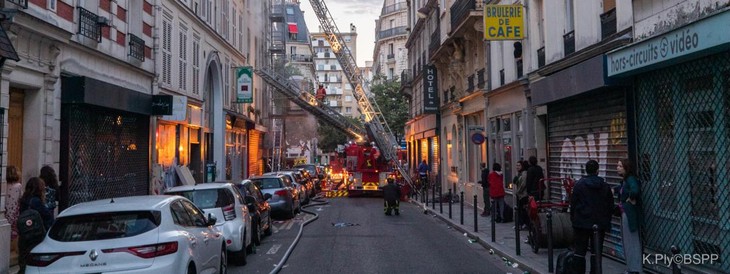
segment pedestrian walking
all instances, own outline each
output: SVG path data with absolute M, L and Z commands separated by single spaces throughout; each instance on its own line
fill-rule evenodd
M 483 212 L 482 211 L 481 216 L 489 216 L 490 214 L 490 204 L 491 206 L 489 191 L 489 183 L 488 179 L 490 170 L 486 167 L 486 163 L 483 162 L 480 164 L 481 168 L 481 178 L 480 183 L 482 187 L 483 193 L 483 199 L 485 204 Z
M 585 273 L 586 263 L 585 256 L 586 256 L 589 244 L 593 242 L 593 226 L 597 224 L 598 228 L 599 246 L 592 246 L 590 260 L 591 264 L 590 273 L 595 273 L 598 267 L 596 259 L 596 254 L 602 250 L 605 232 L 610 230 L 611 226 L 612 211 L 614 206 L 611 187 L 605 182 L 604 178 L 598 176 L 598 172 L 599 166 L 597 161 L 593 160 L 589 160 L 585 165 L 585 171 L 587 175 L 576 182 L 572 194 L 570 208 L 571 219 L 574 232 L 574 257 L 569 267 L 569 273 Z
M 46 206 L 49 210 L 54 211 L 57 206 L 57 196 L 59 185 L 58 178 L 54 169 L 50 165 L 46 165 L 41 168 L 39 178 L 42 179 L 45 184 L 46 188 Z
M 526 209 L 526 206 L 528 202 L 528 195 L 526 185 L 526 174 L 529 163 L 526 161 L 518 161 L 516 164 L 516 168 L 518 173 L 513 182 L 516 188 L 517 206 L 516 210 L 518 211 L 519 219 L 519 223 L 516 224 L 521 231 L 527 228 L 529 221 Z
M 21 212 L 17 221 L 19 233 L 19 240 L 18 244 L 19 250 L 19 257 L 20 273 L 25 273 L 25 268 L 30 251 L 43 240 L 43 236 L 50 227 L 54 221 L 53 211 L 46 207 L 46 187 L 44 181 L 38 177 L 32 177 L 27 181 L 24 192 L 19 201 L 20 211 Z M 37 231 L 31 230 L 21 229 L 19 223 L 24 223 L 21 225 L 27 225 L 30 229 L 36 227 L 37 222 L 35 218 L 24 221 L 22 217 L 24 216 L 27 209 L 31 209 L 37 212 L 32 214 L 40 215 L 39 218 L 43 225 L 43 233 L 37 233 Z
M 497 163 L 494 163 L 491 172 L 488 177 L 489 185 L 489 195 L 492 201 L 495 212 L 495 216 L 491 216 L 493 217 L 497 223 L 505 221 L 504 215 L 505 205 L 504 198 L 506 194 L 504 187 L 504 179 L 503 175 L 501 171 L 501 165 Z
M 429 169 L 430 169 L 426 161 L 427 160 L 422 160 L 417 169 L 419 174 L 419 178 L 423 189 L 426 190 L 428 189 L 428 177 Z
M 387 178 L 387 185 L 383 187 L 384 205 L 385 216 L 386 215 L 390 216 L 392 211 L 394 211 L 395 215 L 399 215 L 399 201 L 401 194 L 400 187 L 395 184 L 395 180 L 392 178 Z
M 540 185 L 541 181 L 540 180 L 544 178 L 544 173 L 542 167 L 538 165 L 537 157 L 533 156 L 530 156 L 529 161 L 529 167 L 526 172 L 526 184 L 527 192 L 529 196 L 533 196 L 536 201 L 542 200 L 544 187 Z
M 20 173 L 16 166 L 7 166 L 6 169 L 7 195 L 4 206 L 5 208 L 5 215 L 11 227 L 11 236 L 10 253 L 17 256 L 18 252 L 18 229 L 16 223 L 20 212 L 19 207 L 19 201 L 22 194 L 22 185 L 20 181 Z
M 643 219 L 641 216 L 641 196 L 640 183 L 635 174 L 633 162 L 628 159 L 623 159 L 618 162 L 617 170 L 623 179 L 620 186 L 614 192 L 618 194 L 619 201 L 618 206 L 621 218 L 621 226 L 622 244 L 627 268 L 626 273 L 641 273 L 643 268 L 642 263 L 642 247 L 640 237 L 640 230 Z

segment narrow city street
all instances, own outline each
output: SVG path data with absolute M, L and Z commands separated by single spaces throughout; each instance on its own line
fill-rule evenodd
M 424 214 L 418 207 L 409 203 L 401 203 L 401 216 L 384 216 L 382 208 L 382 200 L 378 198 L 336 198 L 327 200 L 330 204 L 309 207 L 308 210 L 319 214 L 319 218 L 305 227 L 300 240 L 291 254 L 280 273 L 521 273 L 521 271 L 507 266 L 496 256 L 490 256 L 482 246 L 470 242 L 468 238 L 433 216 Z M 264 241 L 255 254 L 248 255 L 248 265 L 241 267 L 231 266 L 229 273 L 269 273 L 280 260 L 297 234 L 300 222 L 311 215 L 301 214 L 296 218 L 275 224 L 275 233 Z

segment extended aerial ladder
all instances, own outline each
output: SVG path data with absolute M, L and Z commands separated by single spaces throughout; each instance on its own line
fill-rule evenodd
M 359 108 L 361 112 L 365 117 L 365 124 L 368 135 L 373 139 L 385 158 L 393 163 L 395 167 L 412 189 L 417 190 L 413 185 L 410 177 L 401 164 L 397 159 L 397 149 L 399 145 L 396 140 L 376 102 L 369 97 L 365 80 L 359 68 L 357 67 L 356 62 L 340 33 L 326 5 L 323 0 L 309 0 L 319 21 L 326 38 L 331 48 L 339 62 L 342 68 L 343 72 L 354 89 L 353 94 L 358 103 Z

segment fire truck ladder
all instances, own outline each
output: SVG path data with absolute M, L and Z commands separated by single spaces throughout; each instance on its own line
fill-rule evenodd
M 349 82 L 354 88 L 353 94 L 357 101 L 360 111 L 365 117 L 365 125 L 369 135 L 375 142 L 385 158 L 393 163 L 405 180 L 413 190 L 418 191 L 414 186 L 411 178 L 397 159 L 396 150 L 399 146 L 395 139 L 375 100 L 371 100 L 368 96 L 369 93 L 361 72 L 357 66 L 356 62 L 349 49 L 342 38 L 332 16 L 323 0 L 309 0 L 312 6 L 333 52 L 341 65 L 343 70 Z
M 314 115 L 318 119 L 331 125 L 356 139 L 364 139 L 365 135 L 364 130 L 357 125 L 351 123 L 343 116 L 338 112 L 325 105 L 319 105 L 315 97 L 310 92 L 302 91 L 296 85 L 288 81 L 284 76 L 280 75 L 269 68 L 262 68 L 254 70 L 261 78 L 300 107 Z

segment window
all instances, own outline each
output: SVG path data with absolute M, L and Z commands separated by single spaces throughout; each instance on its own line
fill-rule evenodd
M 188 201 L 182 200 L 184 201 L 181 201 L 184 207 L 194 222 L 195 226 L 205 226 L 206 223 L 204 215 L 203 215 L 201 210 L 196 207 L 195 205 Z
M 293 15 L 294 13 L 294 9 L 291 7 L 287 7 L 286 9 L 286 13 L 289 15 Z
M 96 40 L 97 42 L 101 42 L 101 27 L 98 23 L 99 16 L 86 9 L 79 7 L 79 15 L 78 30 L 77 34 L 79 34 L 88 38 Z
M 233 195 L 228 189 L 224 189 L 205 189 L 185 191 L 165 193 L 168 195 L 176 195 L 184 197 L 191 201 L 198 207 L 202 209 L 218 208 L 227 206 L 235 203 Z
M 163 71 L 162 76 L 162 82 L 165 84 L 170 85 L 172 84 L 171 73 L 171 61 L 172 57 L 171 50 L 172 29 L 171 18 L 172 16 L 165 12 L 162 26 L 163 37 L 162 54 Z
M 337 70 L 337 66 L 335 65 L 330 65 L 330 70 Z
M 173 218 L 175 224 L 182 226 L 196 226 L 191 215 L 186 211 L 180 200 L 171 203 L 170 207 Z
M 58 0 L 48 0 L 48 9 L 55 12 L 56 11 L 57 1 Z
M 53 239 L 62 242 L 73 242 L 99 240 L 127 238 L 135 236 L 152 230 L 158 227 L 161 221 L 161 211 L 123 211 L 121 212 L 104 212 L 63 217 L 57 219 L 48 236 Z
M 345 109 L 345 113 L 351 113 L 352 112 L 352 108 L 350 107 L 346 107 Z
M 192 90 L 193 94 L 199 94 L 200 89 L 199 85 L 200 69 L 200 38 L 197 34 L 193 34 L 194 39 L 193 40 L 192 73 Z
M 351 42 L 352 38 L 351 40 L 351 36 L 346 36 L 342 39 L 344 39 L 344 41 L 348 43 Z
M 178 85 L 181 90 L 185 91 L 187 87 L 187 27 L 183 25 L 180 25 L 179 40 L 179 67 L 178 65 L 179 73 L 179 81 Z
M 394 53 L 394 45 L 395 44 L 391 43 L 389 45 L 389 55 L 393 55 Z
M 223 77 L 224 81 L 224 93 L 223 91 L 224 104 L 225 106 L 229 106 L 231 101 L 233 101 L 230 96 L 231 92 L 230 91 L 230 84 L 232 75 L 231 75 L 230 71 L 231 63 L 230 65 L 229 60 L 226 56 L 224 66 L 225 64 Z
M 353 97 L 348 95 L 346 95 L 345 98 L 345 102 L 351 102 L 353 99 Z
M 388 73 L 388 79 L 391 80 L 394 78 L 394 68 L 389 68 Z
M 390 25 L 391 30 L 393 28 L 395 28 L 395 21 L 394 19 L 390 19 L 389 23 Z
M 140 38 L 133 34 L 129 34 L 129 49 L 128 56 L 130 56 L 140 61 L 144 61 L 145 59 L 144 52 L 145 44 L 144 40 Z

